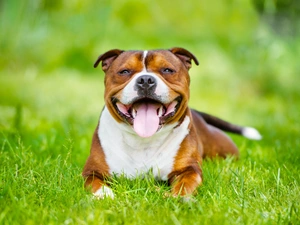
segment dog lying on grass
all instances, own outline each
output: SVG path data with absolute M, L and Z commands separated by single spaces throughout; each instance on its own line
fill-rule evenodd
M 113 174 L 126 176 L 131 178 L 151 170 L 155 178 L 167 181 L 171 186 L 171 195 L 176 196 L 190 196 L 202 182 L 202 172 L 200 166 L 204 158 L 234 156 L 238 157 L 239 153 L 237 147 L 223 131 L 239 134 L 251 139 L 260 139 L 261 137 L 258 131 L 254 128 L 237 126 L 205 113 L 188 108 L 190 79 L 188 71 L 191 67 L 192 60 L 198 66 L 198 61 L 194 55 L 185 49 L 181 48 L 173 48 L 168 50 L 134 51 L 111 50 L 99 56 L 93 67 L 96 67 L 102 61 L 102 68 L 105 73 L 105 106 L 101 114 L 99 123 L 94 133 L 92 142 L 90 155 L 87 160 L 82 174 L 85 179 L 85 186 L 90 187 L 94 195 L 99 198 L 114 197 L 113 192 L 104 181 Z

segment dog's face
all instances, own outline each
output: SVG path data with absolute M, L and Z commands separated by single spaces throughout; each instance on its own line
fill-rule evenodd
M 187 109 L 187 105 L 189 98 L 189 86 L 190 80 L 188 72 L 191 66 L 191 59 L 198 65 L 198 62 L 194 55 L 182 48 L 173 48 L 169 50 L 135 51 L 124 51 L 115 49 L 107 52 L 100 56 L 93 67 L 96 67 L 102 60 L 102 68 L 105 73 L 105 103 L 111 115 L 119 122 L 123 122 L 133 127 L 134 131 L 141 137 L 150 137 L 166 124 L 168 124 L 180 121 Z

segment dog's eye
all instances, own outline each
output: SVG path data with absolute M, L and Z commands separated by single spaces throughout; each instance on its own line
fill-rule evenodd
M 127 75 L 131 74 L 131 71 L 126 69 L 119 71 L 118 74 L 123 75 Z
M 165 74 L 171 74 L 175 72 L 175 71 L 169 68 L 166 68 L 162 69 L 162 72 Z

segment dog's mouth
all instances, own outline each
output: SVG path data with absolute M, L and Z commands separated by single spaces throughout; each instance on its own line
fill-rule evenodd
M 116 99 L 112 99 L 112 102 L 119 115 L 131 125 L 132 125 L 134 130 L 139 136 L 144 137 L 149 137 L 155 134 L 159 130 L 161 129 L 168 119 L 174 116 L 178 109 L 180 105 L 182 99 L 180 96 L 175 99 L 169 103 L 165 104 L 156 99 L 144 98 L 139 99 L 131 104 L 127 105 L 123 104 Z

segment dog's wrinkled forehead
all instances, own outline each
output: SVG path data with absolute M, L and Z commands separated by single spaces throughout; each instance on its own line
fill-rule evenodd
M 151 51 L 147 52 L 147 56 L 146 54 L 144 59 L 145 63 L 145 67 L 150 69 L 154 69 L 156 67 L 168 68 L 170 67 L 175 69 L 175 68 L 183 66 L 183 65 L 179 58 L 169 51 L 163 50 L 159 50 L 155 51 Z
M 141 62 L 143 59 L 143 51 L 125 51 L 123 52 L 119 55 L 118 56 L 115 61 L 116 62 L 132 63 Z
M 174 48 L 167 50 L 162 50 L 140 51 L 126 51 L 115 49 L 109 51 L 99 56 L 94 65 L 96 68 L 102 60 L 102 69 L 106 72 L 112 67 L 117 67 L 128 66 L 133 67 L 137 70 L 138 68 L 142 69 L 143 67 L 147 68 L 153 66 L 170 66 L 170 65 L 178 67 L 183 65 L 188 70 L 190 69 L 192 59 L 198 66 L 198 61 L 194 55 L 185 49 L 181 48 Z
M 168 51 L 158 50 L 153 51 L 127 51 L 120 54 L 111 64 L 109 69 L 112 70 L 118 69 L 118 70 L 122 71 L 122 69 L 127 70 L 132 70 L 132 72 L 149 71 L 154 71 L 160 68 L 157 67 L 166 68 L 171 67 L 175 69 L 176 68 L 183 65 L 179 59 L 175 55 Z

